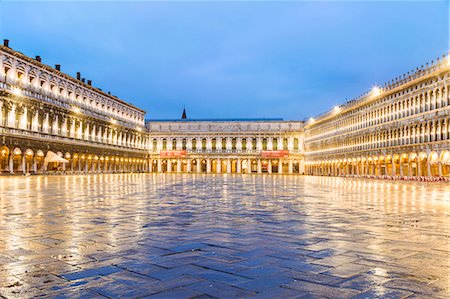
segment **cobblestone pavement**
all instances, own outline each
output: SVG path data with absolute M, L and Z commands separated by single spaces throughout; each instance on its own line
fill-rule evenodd
M 14 298 L 35 297 L 96 297 L 197 298 L 406 298 L 449 298 L 450 185 L 298 176 L 130 174 L 116 175 L 13 177 L 0 177 L 0 297 Z

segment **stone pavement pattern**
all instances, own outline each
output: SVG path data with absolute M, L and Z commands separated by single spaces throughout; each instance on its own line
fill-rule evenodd
M 278 176 L 141 174 L 108 175 L 37 177 L 0 177 L 0 297 L 13 298 L 41 297 L 128 298 L 215 298 L 449 298 L 449 227 L 450 185 L 318 177 Z

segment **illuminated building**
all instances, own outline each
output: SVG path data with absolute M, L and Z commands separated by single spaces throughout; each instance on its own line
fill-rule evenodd
M 113 172 L 179 172 L 202 173 L 267 173 L 278 174 L 407 176 L 450 176 L 450 102 L 449 98 L 450 64 L 447 56 L 378 87 L 356 99 L 335 107 L 328 112 L 306 122 L 277 119 L 192 120 L 187 118 L 185 110 L 180 120 L 157 120 L 145 121 L 145 111 L 93 86 L 91 81 L 83 79 L 78 72 L 76 79 L 63 73 L 59 65 L 51 67 L 42 63 L 39 56 L 33 59 L 11 49 L 6 39 L 0 49 L 0 173 L 42 173 L 55 168 L 70 173 Z M 66 163 L 46 164 L 51 157 L 65 159 Z
M 6 39 L 0 49 L 0 172 L 17 173 L 38 173 L 46 171 L 51 165 L 44 163 L 49 151 L 65 158 L 68 162 L 58 166 L 62 170 L 73 172 L 96 172 L 147 171 L 147 135 L 144 131 L 144 111 L 118 98 L 93 87 L 90 80 L 86 81 L 78 75 L 76 79 L 61 72 L 59 64 L 52 68 L 42 63 L 38 55 L 34 60 L 10 48 Z
M 150 137 L 149 147 L 151 163 L 150 172 L 183 172 L 206 173 L 269 173 L 304 174 L 303 143 L 303 122 L 285 121 L 278 119 L 247 119 L 225 120 L 196 120 L 183 119 L 179 120 L 155 121 L 146 122 Z
M 305 123 L 305 154 L 307 174 L 335 176 L 339 175 L 412 176 L 450 176 L 450 102 L 449 98 L 450 70 L 449 56 L 439 59 L 393 80 L 380 87 L 375 87 L 369 92 Z

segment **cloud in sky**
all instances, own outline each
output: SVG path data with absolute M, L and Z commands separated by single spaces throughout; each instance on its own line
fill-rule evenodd
M 0 36 L 10 39 L 13 48 L 30 56 L 41 55 L 45 63 L 52 65 L 61 63 L 63 71 L 73 75 L 79 70 L 97 86 L 147 110 L 149 118 L 179 118 L 184 104 L 190 117 L 204 118 L 209 117 L 282 117 L 286 119 L 301 119 L 316 115 L 366 91 L 376 84 L 380 84 L 431 60 L 447 52 L 448 36 L 448 5 L 446 1 L 426 2 L 326 2 L 186 2 L 3 2 L 0 7 Z

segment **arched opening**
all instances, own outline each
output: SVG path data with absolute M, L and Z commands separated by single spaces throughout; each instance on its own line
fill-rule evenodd
M 201 170 L 202 173 L 206 173 L 207 171 L 207 162 L 204 158 L 202 161 L 201 159 L 201 166 L 200 164 Z
M 431 152 L 429 155 L 428 159 L 430 166 L 430 175 L 433 176 L 439 176 L 439 157 L 437 153 L 435 152 Z
M 428 174 L 427 164 L 428 162 L 427 155 L 425 152 L 421 152 L 419 155 L 419 159 L 418 161 L 420 172 L 420 176 L 427 176 Z
M 10 151 L 8 147 L 4 146 L 3 146 L 1 147 L 0 148 L 0 173 L 7 172 L 9 171 L 9 159 Z
M 23 171 L 22 164 L 22 153 L 21 149 L 17 148 L 15 148 L 12 153 L 13 155 L 13 165 L 12 169 L 14 173 Z
M 168 171 L 168 163 L 167 159 L 163 159 L 161 162 L 161 172 L 163 172 L 164 173 Z
M 279 164 L 278 159 L 274 159 L 273 161 L 272 159 L 272 173 L 278 173 L 279 171 Z
M 217 173 L 217 165 L 218 163 L 216 159 L 212 159 L 214 160 L 211 160 L 211 172 L 213 173 Z
M 294 160 L 293 163 L 293 173 L 299 173 L 300 169 L 299 162 L 298 160 Z M 328 176 L 328 172 L 327 170 L 327 174 Z
M 188 170 L 188 161 L 185 159 L 184 158 L 181 162 L 181 172 L 187 172 Z
M 28 148 L 25 152 L 25 171 L 26 173 L 35 172 L 34 168 L 33 170 L 34 162 L 34 154 L 33 150 L 29 149 Z
M 446 150 L 445 150 L 441 153 L 440 158 L 440 162 L 442 166 L 442 175 L 448 177 L 450 177 L 450 152 Z

